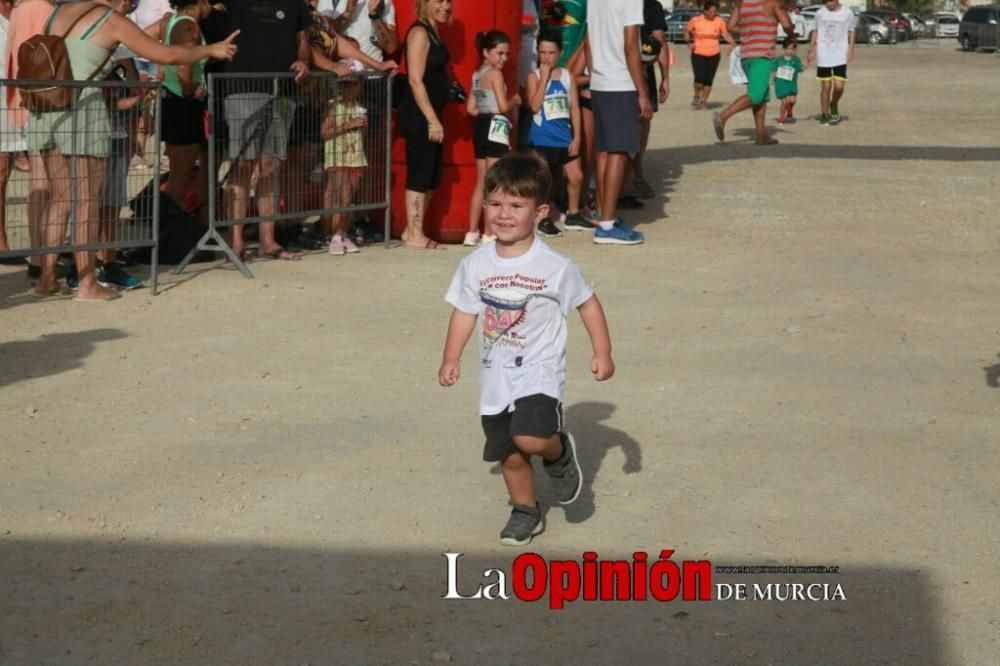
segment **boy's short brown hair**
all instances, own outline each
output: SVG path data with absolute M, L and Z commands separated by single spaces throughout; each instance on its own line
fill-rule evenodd
M 548 203 L 552 182 L 548 164 L 535 152 L 519 152 L 510 154 L 498 160 L 486 173 L 484 191 L 488 193 L 499 191 L 510 195 L 532 199 L 538 205 Z

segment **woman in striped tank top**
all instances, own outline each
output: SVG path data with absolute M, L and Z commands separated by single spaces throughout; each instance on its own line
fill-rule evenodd
M 724 141 L 724 126 L 728 119 L 739 112 L 752 108 L 756 129 L 756 144 L 761 145 L 773 145 L 779 142 L 767 134 L 765 126 L 766 105 L 769 95 L 771 72 L 771 60 L 774 48 L 777 23 L 781 24 L 790 35 L 794 29 L 792 22 L 778 0 L 743 0 L 734 6 L 728 25 L 730 32 L 738 32 L 741 36 L 741 50 L 742 64 L 748 80 L 747 93 L 736 99 L 722 112 L 713 114 L 713 125 L 718 141 Z

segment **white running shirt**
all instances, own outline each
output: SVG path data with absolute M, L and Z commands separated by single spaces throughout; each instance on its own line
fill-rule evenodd
M 496 254 L 495 243 L 486 244 L 463 259 L 444 298 L 457 310 L 479 317 L 474 335 L 479 348 L 480 364 L 480 415 L 491 415 L 514 409 L 514 400 L 541 393 L 562 401 L 565 378 L 567 328 L 566 317 L 570 311 L 584 304 L 594 293 L 577 266 L 536 237 L 527 253 L 515 258 L 501 258 Z
M 835 67 L 847 64 L 849 45 L 849 33 L 854 31 L 856 27 L 856 18 L 853 12 L 845 6 L 833 12 L 824 6 L 817 11 L 815 18 L 817 67 Z
M 629 72 L 625 55 L 624 31 L 626 26 L 640 25 L 644 23 L 643 2 L 636 0 L 590 0 L 587 7 L 587 20 L 593 65 L 590 86 L 593 91 L 636 91 L 635 85 Z

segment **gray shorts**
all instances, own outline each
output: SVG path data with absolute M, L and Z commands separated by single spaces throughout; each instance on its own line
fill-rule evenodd
M 116 208 L 120 209 L 128 205 L 128 180 L 130 157 L 129 152 L 130 143 L 129 139 L 112 138 L 111 145 L 111 153 L 105 160 L 105 178 L 100 199 L 100 207 L 105 208 Z
M 481 416 L 481 421 L 486 440 L 483 453 L 483 460 L 487 462 L 503 461 L 510 455 L 518 450 L 513 441 L 514 436 L 526 435 L 537 437 L 549 437 L 562 429 L 563 423 L 561 402 L 555 398 L 542 394 L 534 394 L 514 400 L 514 411 L 506 410 L 498 414 Z
M 286 97 L 277 97 L 264 93 L 239 93 L 226 96 L 224 100 L 224 112 L 229 134 L 228 153 L 230 159 L 255 160 L 266 154 L 281 160 L 286 159 L 291 127 L 296 106 L 294 101 Z
M 638 93 L 633 91 L 599 91 L 593 90 L 591 94 L 595 129 L 595 151 L 603 152 L 637 154 L 640 146 L 640 126 Z

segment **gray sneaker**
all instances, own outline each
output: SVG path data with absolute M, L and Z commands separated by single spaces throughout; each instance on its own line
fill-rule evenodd
M 550 463 L 545 461 L 544 468 L 550 478 L 557 500 L 561 504 L 569 504 L 577 499 L 582 489 L 583 477 L 577 458 L 575 441 L 571 433 L 564 431 L 559 433 L 563 446 L 563 452 L 559 459 Z
M 545 530 L 539 505 L 533 507 L 514 505 L 509 520 L 500 535 L 500 543 L 507 546 L 523 546 L 528 544 L 534 536 Z

